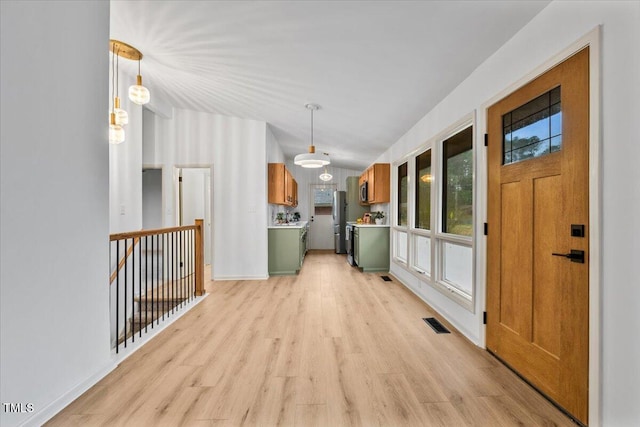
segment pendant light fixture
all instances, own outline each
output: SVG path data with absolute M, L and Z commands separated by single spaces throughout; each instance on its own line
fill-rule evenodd
M 139 105 L 147 104 L 150 100 L 150 94 L 148 89 L 142 85 L 142 78 L 140 70 L 140 65 L 142 54 L 139 55 L 138 62 L 138 71 L 137 80 L 136 84 L 129 87 L 129 97 L 131 101 Z
M 295 164 L 306 168 L 319 168 L 330 164 L 329 156 L 325 153 L 316 153 L 313 143 L 313 112 L 321 107 L 315 104 L 306 104 L 305 107 L 311 111 L 311 144 L 308 153 L 299 154 L 295 156 L 294 161 Z
M 116 62 L 115 85 L 115 91 L 114 106 L 115 120 L 116 124 L 123 126 L 128 124 L 128 114 L 125 110 L 121 108 L 120 104 L 119 91 L 119 59 L 118 50 L 116 53 Z
M 140 105 L 148 103 L 150 99 L 150 95 L 148 89 L 142 86 L 142 78 L 140 74 L 140 62 L 143 55 L 138 49 L 126 43 L 112 39 L 110 42 L 110 50 L 113 54 L 111 59 L 112 73 L 112 106 L 109 118 L 109 142 L 112 144 L 119 144 L 125 141 L 125 133 L 123 128 L 129 121 L 128 113 L 121 107 L 119 95 L 119 57 L 138 61 L 138 66 L 137 85 L 134 85 L 129 88 L 129 97 L 135 103 Z
M 114 144 L 119 144 L 125 141 L 125 133 L 121 124 L 117 123 L 116 116 L 116 81 L 115 58 L 118 54 L 117 45 L 112 45 L 112 50 L 113 54 L 111 59 L 112 77 L 112 108 L 110 113 L 109 132 L 109 143 Z
M 333 177 L 332 175 L 328 173 L 326 166 L 325 166 L 323 174 L 319 175 L 319 179 L 325 182 L 326 182 L 330 181 Z

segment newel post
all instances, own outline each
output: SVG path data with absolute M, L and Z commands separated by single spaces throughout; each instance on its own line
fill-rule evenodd
M 196 227 L 195 234 L 195 295 L 200 296 L 204 295 L 204 258 L 203 219 L 196 219 L 195 222 Z

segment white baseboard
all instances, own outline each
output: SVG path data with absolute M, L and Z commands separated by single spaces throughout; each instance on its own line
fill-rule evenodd
M 214 276 L 213 280 L 216 281 L 241 281 L 262 280 L 268 280 L 270 276 L 267 275 L 263 276 Z
M 36 427 L 41 426 L 61 411 L 72 402 L 92 387 L 117 367 L 117 363 L 112 360 L 93 375 L 78 384 L 66 393 L 61 396 L 23 422 L 20 426 L 29 427 L 33 426 Z
M 148 334 L 142 339 L 135 342 L 135 345 L 129 345 L 126 350 L 121 350 L 117 355 L 113 349 L 111 359 L 108 364 L 93 375 L 80 383 L 63 395 L 19 425 L 21 427 L 36 427 L 41 426 L 61 411 L 115 369 L 123 361 L 173 323 L 192 309 L 196 305 L 206 298 L 210 294 L 206 293 L 192 301 L 186 309 L 176 314 L 159 326 L 155 328 L 153 332 Z
M 192 301 L 182 310 L 167 318 L 159 325 L 153 326 L 155 327 L 151 329 L 140 339 L 138 339 L 134 342 L 129 342 L 126 348 L 121 344 L 118 354 L 113 348 L 112 352 L 112 357 L 116 364 L 118 365 L 137 351 L 164 330 L 187 313 L 206 298 L 210 293 L 206 293 L 202 296 L 197 297 Z

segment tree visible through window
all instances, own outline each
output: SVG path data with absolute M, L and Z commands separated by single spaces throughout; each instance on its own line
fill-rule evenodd
M 415 187 L 416 185 L 416 201 L 415 205 L 416 215 L 416 228 L 426 229 L 430 229 L 431 207 L 431 184 L 432 180 L 431 163 L 431 150 L 428 150 L 416 157 L 416 165 L 417 177 Z
M 442 232 L 467 236 L 472 236 L 473 212 L 473 154 L 472 149 L 473 127 L 469 127 L 449 138 L 443 142 L 443 208 Z

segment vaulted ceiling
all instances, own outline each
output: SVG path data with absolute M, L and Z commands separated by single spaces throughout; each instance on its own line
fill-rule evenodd
M 314 140 L 317 150 L 329 153 L 334 166 L 356 169 L 364 168 L 396 141 L 483 62 L 547 5 L 549 1 L 188 1 L 119 1 L 111 0 L 111 37 L 133 45 L 143 52 L 142 75 L 153 96 L 158 96 L 174 107 L 221 114 L 268 122 L 288 158 L 306 151 L 310 138 L 310 112 L 303 106 L 311 101 L 322 106 L 314 115 Z M 119 64 L 122 70 L 135 75 L 135 64 L 125 61 Z

